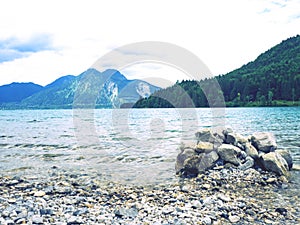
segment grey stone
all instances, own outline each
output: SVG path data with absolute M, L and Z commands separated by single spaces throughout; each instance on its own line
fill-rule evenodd
M 251 137 L 251 142 L 256 149 L 263 152 L 267 153 L 271 151 L 274 151 L 277 147 L 276 141 L 274 136 L 272 133 L 268 132 L 257 132 L 259 133 L 254 133 Z
M 292 157 L 289 151 L 290 150 L 281 149 L 277 149 L 275 152 L 279 153 L 286 161 L 288 165 L 289 170 L 291 170 L 293 166 L 293 162 Z
M 231 163 L 237 166 L 240 164 L 240 159 L 239 161 L 238 156 L 241 151 L 238 147 L 232 145 L 226 144 L 222 144 L 218 149 L 218 154 L 223 161 Z
M 13 220 L 9 219 L 10 220 L 6 220 L 5 223 L 7 225 L 14 225 L 15 223 Z
M 40 209 L 40 214 L 43 215 L 54 215 L 54 213 L 52 209 L 48 208 L 46 209 Z
M 228 218 L 231 223 L 236 223 L 240 221 L 240 217 L 235 215 L 230 215 L 229 218 Z
M 182 175 L 185 177 L 196 177 L 198 175 L 199 171 L 199 166 L 204 154 L 199 154 L 201 155 L 195 155 L 191 157 L 184 161 L 184 163 L 182 171 Z
M 219 159 L 219 155 L 215 152 L 217 151 L 213 151 L 211 152 L 206 154 L 204 153 L 202 154 L 203 156 L 200 161 L 197 167 L 199 172 L 204 171 L 211 168 L 215 165 L 215 162 Z
M 177 174 L 179 174 L 184 167 L 184 162 L 188 159 L 195 155 L 195 151 L 194 150 L 190 148 L 186 148 L 185 150 L 184 148 L 182 152 L 178 154 L 176 161 L 175 168 Z
M 122 207 L 118 207 L 114 212 L 116 216 L 121 217 L 135 218 L 138 214 L 138 210 L 135 207 L 127 209 L 127 208 Z
M 288 165 L 286 161 L 279 153 L 275 152 L 271 152 L 262 156 L 263 164 L 266 170 L 269 171 L 276 173 L 278 175 L 283 175 L 287 177 L 289 177 Z
M 247 155 L 251 157 L 255 160 L 258 158 L 258 152 L 256 148 L 250 143 L 248 143 L 250 142 L 246 143 L 245 147 L 245 151 L 247 154 Z
M 233 133 L 233 129 L 229 127 L 226 127 L 228 128 L 224 129 L 222 133 L 223 133 L 225 137 L 230 133 Z
M 254 165 L 254 159 L 252 157 L 248 156 L 246 157 L 246 161 L 242 164 L 237 167 L 242 170 L 246 170 L 252 168 Z
M 73 216 L 77 216 L 89 213 L 89 210 L 87 208 L 84 208 L 77 210 L 73 212 Z
M 219 194 L 218 197 L 219 199 L 225 202 L 229 202 L 231 200 L 230 197 L 226 196 L 223 194 Z
M 43 224 L 43 218 L 41 216 L 37 215 L 33 215 L 31 219 L 33 224 Z
M 82 223 L 84 223 L 82 219 L 79 217 L 75 216 L 71 216 L 67 221 L 67 225 L 84 224 Z
M 228 133 L 226 137 L 225 143 L 226 142 L 227 144 L 231 144 L 244 150 L 245 148 L 245 146 L 248 141 L 248 139 L 240 134 L 238 133 Z
M 218 135 L 213 133 L 211 129 L 203 129 L 199 131 L 195 133 L 195 134 L 197 141 L 197 145 L 200 142 L 209 142 L 213 144 L 215 149 L 216 148 L 219 147 L 223 142 L 222 137 L 221 137 Z
M 207 217 L 202 218 L 202 222 L 206 225 L 211 225 L 212 223 L 212 221 L 210 217 L 206 216 Z
M 212 143 L 208 142 L 199 142 L 195 147 L 195 151 L 198 153 L 208 153 L 214 150 L 214 145 Z
M 201 208 L 202 205 L 200 201 L 198 200 L 193 200 L 191 203 L 192 207 L 196 209 L 197 208 Z
M 248 156 L 246 152 L 245 151 L 241 151 L 239 155 L 239 158 L 244 159 L 246 159 L 247 155 Z

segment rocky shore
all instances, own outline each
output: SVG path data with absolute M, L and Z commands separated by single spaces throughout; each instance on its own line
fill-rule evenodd
M 64 225 L 87 224 L 139 224 L 143 225 L 158 224 L 171 225 L 195 224 L 212 225 L 235 224 L 300 224 L 300 196 L 299 189 L 290 172 L 293 166 L 291 157 L 288 151 L 278 149 L 273 136 L 267 133 L 261 134 L 255 134 L 251 137 L 245 138 L 228 130 L 218 134 L 206 129 L 196 133 L 197 141 L 193 146 L 183 145 L 176 161 L 176 171 L 179 176 L 177 180 L 168 184 L 147 185 L 143 186 L 122 184 L 106 180 L 101 177 L 101 171 L 97 172 L 66 169 L 54 166 L 48 171 L 44 171 L 38 175 L 14 173 L 0 173 L 0 224 L 6 225 L 21 224 L 49 224 Z
M 277 144 L 274 135 L 269 132 L 258 132 L 248 137 L 245 137 L 238 133 L 236 133 L 230 128 L 220 131 L 214 131 L 210 129 L 204 129 L 196 132 L 197 144 L 183 144 L 181 147 L 181 151 L 178 155 L 175 167 L 176 169 L 176 173 L 183 177 L 193 177 L 211 168 L 220 166 L 236 168 L 240 170 L 246 170 L 250 168 L 253 168 L 276 173 L 279 176 L 287 180 L 290 178 L 290 171 L 293 166 L 293 162 L 292 157 L 289 151 L 284 149 L 277 149 Z
M 64 171 L 56 167 L 49 172 L 47 177 L 21 176 L 0 176 L 0 183 L 1 190 L 0 197 L 0 224 L 55 224 L 59 225 L 84 224 L 196 224 L 294 224 L 300 224 L 299 214 L 300 204 L 300 198 L 298 190 L 290 188 L 291 183 L 286 183 L 273 173 L 249 169 L 244 171 L 234 168 L 212 169 L 200 174 L 196 177 L 191 179 L 179 179 L 175 184 L 147 186 L 128 186 L 110 182 L 100 181 L 98 175 L 89 175 L 84 172 Z M 280 192 L 288 189 L 293 197 L 282 198 Z

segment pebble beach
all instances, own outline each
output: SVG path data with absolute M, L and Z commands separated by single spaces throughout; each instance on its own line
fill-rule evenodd
M 178 178 L 175 182 L 167 184 L 148 185 L 143 186 L 129 185 L 100 180 L 98 174 L 90 174 L 85 171 L 70 171 L 54 167 L 47 172 L 47 176 L 13 175 L 0 175 L 0 224 L 6 225 L 11 224 L 52 224 L 61 225 L 84 224 L 177 224 L 215 224 L 300 224 L 300 203 L 299 188 L 293 183 L 293 178 L 288 182 L 272 173 L 250 169 L 244 171 L 231 168 L 216 167 L 191 179 Z M 292 176 L 298 176 L 294 172 Z

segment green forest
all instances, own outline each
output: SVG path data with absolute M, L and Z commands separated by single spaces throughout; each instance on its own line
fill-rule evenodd
M 257 106 L 300 106 L 300 36 L 298 35 L 286 40 L 275 46 L 259 56 L 253 61 L 229 73 L 212 78 L 199 81 L 191 80 L 181 81 L 170 87 L 157 91 L 148 98 L 141 99 L 132 107 L 139 108 L 169 108 L 173 107 L 177 108 L 196 107 L 220 107 L 225 100 L 226 106 L 238 107 Z M 218 83 L 219 87 L 215 85 Z

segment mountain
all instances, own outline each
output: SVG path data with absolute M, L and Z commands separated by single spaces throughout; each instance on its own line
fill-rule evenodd
M 27 97 L 32 95 L 42 90 L 43 88 L 42 86 L 32 83 L 14 83 L 16 82 L 6 85 L 0 86 L 0 104 L 4 103 L 15 102 L 19 102 L 26 98 Z
M 216 102 L 214 106 L 218 106 L 220 95 L 211 96 L 209 92 L 216 87 L 214 81 L 217 81 L 221 88 L 221 94 L 225 101 L 227 106 L 270 106 L 293 105 L 299 105 L 300 101 L 300 36 L 299 35 L 287 39 L 257 57 L 257 59 L 244 65 L 240 68 L 226 74 L 215 77 L 215 78 L 198 81 L 187 81 L 177 82 L 174 86 L 158 91 L 149 97 L 140 100 L 133 106 L 138 108 L 145 107 L 206 107 L 210 106 L 204 93 L 209 93 L 210 102 Z
M 136 102 L 138 99 L 149 96 L 154 92 L 160 89 L 160 88 L 141 80 L 129 80 L 123 75 L 119 71 L 110 69 L 103 72 L 102 73 L 94 69 L 89 69 L 77 76 L 70 75 L 61 77 L 45 87 L 40 91 L 24 99 L 19 104 L 11 104 L 7 105 L 7 108 L 43 109 L 50 108 L 69 108 L 76 107 L 85 108 L 89 107 L 104 108 L 119 108 L 122 104 Z

